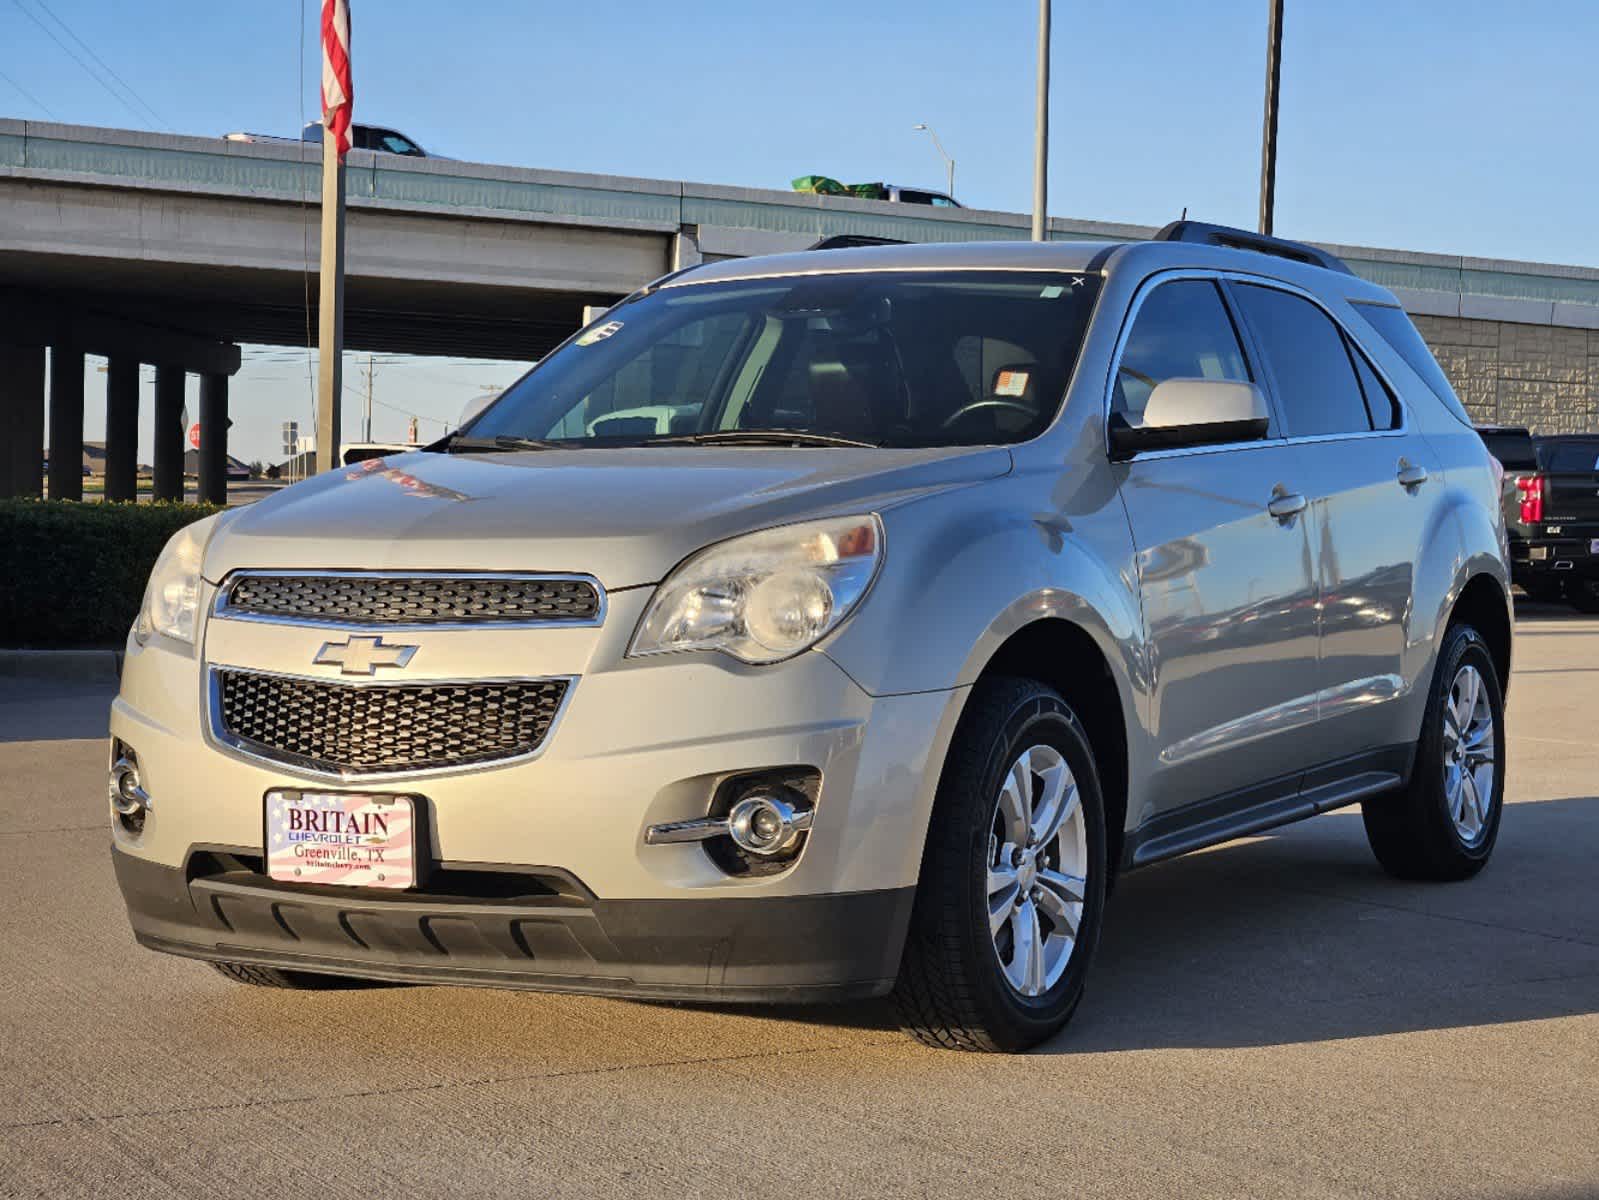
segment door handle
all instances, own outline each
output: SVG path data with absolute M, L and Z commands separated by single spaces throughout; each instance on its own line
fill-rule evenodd
M 1267 506 L 1269 514 L 1280 522 L 1286 523 L 1306 509 L 1308 503 L 1306 497 L 1301 494 L 1288 492 L 1280 483 L 1274 490 L 1273 495 Z
M 1411 463 L 1408 459 L 1402 457 L 1398 462 L 1397 480 L 1404 488 L 1413 489 L 1428 481 L 1429 475 L 1424 466 Z

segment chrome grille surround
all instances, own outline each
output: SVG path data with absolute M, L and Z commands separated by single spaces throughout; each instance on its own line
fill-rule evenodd
M 218 587 L 212 610 L 213 616 L 224 619 L 302 625 L 392 629 L 438 629 L 597 626 L 603 623 L 606 607 L 605 591 L 594 577 L 578 574 L 427 571 L 240 570 L 230 573 Z
M 278 673 L 214 664 L 207 670 L 209 735 L 214 744 L 252 759 L 335 780 L 406 777 L 498 767 L 535 758 L 546 746 L 573 693 L 576 677 L 407 681 L 352 681 Z

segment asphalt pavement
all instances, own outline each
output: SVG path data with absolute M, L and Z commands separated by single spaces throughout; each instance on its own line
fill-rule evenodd
M 1087 996 L 1069 1030 L 1038 1052 L 1013 1058 L 929 1051 L 901 1037 L 884 1009 L 711 1009 L 453 988 L 391 987 L 285 994 L 233 985 L 203 966 L 135 946 L 110 871 L 104 797 L 106 684 L 0 679 L 0 1197 L 748 1197 L 1474 1197 L 1536 1200 L 1599 1196 L 1599 726 L 1599 621 L 1531 608 L 1521 618 L 1511 703 L 1509 801 L 1494 862 L 1474 881 L 1446 886 L 1395 883 L 1375 868 L 1356 812 L 1343 812 L 1129 875 L 1114 896 Z

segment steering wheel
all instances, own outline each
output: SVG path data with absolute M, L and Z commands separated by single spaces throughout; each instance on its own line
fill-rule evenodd
M 990 409 L 1004 409 L 1019 412 L 1030 418 L 1035 418 L 1039 415 L 1034 407 L 1017 401 L 998 398 L 987 398 L 963 405 L 941 423 L 941 429 L 949 429 L 965 416 L 974 412 Z

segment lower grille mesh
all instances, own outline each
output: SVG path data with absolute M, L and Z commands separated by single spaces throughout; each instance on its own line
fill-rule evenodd
M 414 771 L 479 763 L 531 753 L 543 742 L 566 694 L 567 680 L 547 680 L 359 686 L 219 668 L 217 674 L 219 732 L 253 753 L 326 770 L 365 773 Z

